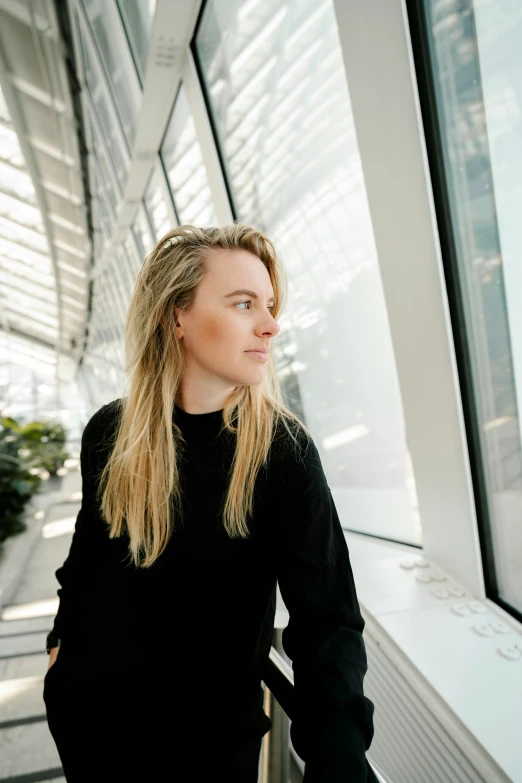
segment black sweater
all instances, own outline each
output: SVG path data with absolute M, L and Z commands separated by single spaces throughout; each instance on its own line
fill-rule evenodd
M 284 650 L 293 661 L 296 713 L 291 725 L 292 743 L 305 763 L 305 783 L 360 783 L 372 779 L 365 757 L 373 735 L 373 703 L 363 694 L 363 680 L 367 667 L 361 616 L 345 539 L 316 446 L 299 433 L 302 451 L 300 460 L 283 430 L 274 437 L 268 464 L 261 469 L 256 480 L 253 517 L 248 538 L 230 539 L 220 524 L 220 510 L 234 449 L 234 434 L 220 431 L 222 411 L 191 415 L 175 405 L 172 413 L 186 440 L 180 467 L 184 518 L 153 567 L 141 570 L 128 563 L 127 536 L 109 540 L 106 523 L 97 509 L 93 492 L 108 452 L 104 437 L 117 421 L 121 401 L 115 400 L 94 413 L 83 431 L 81 450 L 83 497 L 67 559 L 56 572 L 60 602 L 52 631 L 64 642 L 60 653 L 95 671 L 135 676 L 135 672 L 147 672 L 146 689 L 175 697 L 176 715 L 183 715 L 181 730 L 221 732 L 235 738 L 265 734 L 271 724 L 262 707 L 260 684 L 272 641 L 277 581 L 291 619 L 282 636 Z

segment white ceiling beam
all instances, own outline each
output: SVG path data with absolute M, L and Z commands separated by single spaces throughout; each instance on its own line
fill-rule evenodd
M 131 164 L 121 205 L 111 239 L 104 251 L 103 258 L 99 260 L 92 276 L 97 276 L 103 269 L 106 259 L 110 258 L 121 245 L 134 220 L 145 194 L 148 183 L 158 159 L 158 154 L 172 111 L 184 68 L 186 50 L 192 38 L 202 0 L 157 0 L 155 14 L 150 36 L 148 55 L 143 86 L 143 95 L 131 158 Z M 170 196 L 166 203 L 170 208 Z
M 53 245 L 54 237 L 52 225 L 48 215 L 48 207 L 45 192 L 39 180 L 39 171 L 32 147 L 27 140 L 27 129 L 17 100 L 16 93 L 11 82 L 10 74 L 6 66 L 1 50 L 0 51 L 0 81 L 11 118 L 18 137 L 19 142 L 25 162 L 33 183 L 39 208 L 47 237 L 50 257 L 54 275 L 57 299 L 58 337 L 54 347 L 58 355 L 61 349 L 61 326 L 62 322 L 60 298 L 58 295 L 59 291 L 59 271 L 57 265 L 57 260 Z
M 124 205 L 119 218 L 119 224 L 124 231 L 131 223 L 144 196 L 146 187 L 156 161 L 159 148 L 165 133 L 182 76 L 186 47 L 190 42 L 202 0 L 158 0 L 151 34 L 143 88 L 143 99 L 132 154 L 132 163 L 124 194 Z

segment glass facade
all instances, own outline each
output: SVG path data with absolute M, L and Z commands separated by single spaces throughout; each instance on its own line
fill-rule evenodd
M 120 247 L 113 248 L 114 235 L 118 228 L 118 214 L 124 203 L 124 192 L 131 165 L 131 152 L 142 95 L 137 68 L 142 69 L 146 55 L 146 46 L 156 4 L 135 2 L 107 3 L 96 0 L 83 0 L 74 5 L 86 85 L 84 101 L 85 114 L 84 120 L 93 141 L 88 161 L 92 202 L 94 254 L 95 258 L 92 309 L 86 351 L 81 367 L 81 383 L 94 408 L 120 395 L 124 382 L 124 328 L 128 305 L 138 271 L 152 243 L 151 228 L 143 207 L 139 211 L 132 228 L 127 231 Z M 160 206 L 154 201 L 154 216 L 158 221 Z
M 154 16 L 156 4 L 156 0 L 118 0 L 118 5 L 123 18 L 130 45 L 134 56 L 138 72 L 142 80 L 145 74 L 147 54 L 151 28 Z
M 86 121 L 99 126 L 107 151 L 108 159 L 112 161 L 119 182 L 122 187 L 125 183 L 130 164 L 130 159 L 128 141 L 124 136 L 122 122 L 112 98 L 107 79 L 103 72 L 99 58 L 86 21 L 79 15 L 79 26 L 80 40 L 86 86 L 90 100 L 89 112 Z
M 161 152 L 167 176 L 172 192 L 175 196 L 176 211 L 182 224 L 203 225 L 213 225 L 217 222 L 210 189 L 193 120 L 188 103 L 184 85 L 181 84 Z
M 522 612 L 522 530 L 520 523 L 522 503 L 522 459 L 520 413 L 522 406 L 522 266 L 520 262 L 522 231 L 519 209 L 522 193 L 522 58 L 520 47 L 522 32 L 522 9 L 508 0 L 477 3 L 466 0 L 451 8 L 431 0 L 424 0 L 437 102 L 443 157 L 465 323 L 465 333 L 468 342 L 481 453 L 488 500 L 488 513 L 498 589 L 502 599 Z
M 87 179 L 92 217 L 93 269 L 83 245 L 74 242 L 74 226 L 55 210 L 50 210 L 56 241 L 52 259 L 44 220 L 4 96 L 0 91 L 0 260 L 2 311 L 12 332 L 1 331 L 4 362 L 0 383 L 2 399 L 28 406 L 59 394 L 45 391 L 60 365 L 48 360 L 60 336 L 60 314 L 78 343 L 86 342 L 77 380 L 93 409 L 120 395 L 125 381 L 124 331 L 128 305 L 141 265 L 158 240 L 176 224 L 213 225 L 229 206 L 215 203 L 220 188 L 210 190 L 207 166 L 214 155 L 222 167 L 235 218 L 265 230 L 274 239 L 289 275 L 289 295 L 275 347 L 276 364 L 286 402 L 303 418 L 315 436 L 343 524 L 359 532 L 421 546 L 422 535 L 395 360 L 347 81 L 332 0 L 205 0 L 192 45 L 214 139 L 208 139 L 193 110 L 193 94 L 183 82 L 184 64 L 173 76 L 172 87 L 152 149 L 134 150 L 150 51 L 157 45 L 156 0 L 71 0 L 70 9 L 77 50 Z M 522 613 L 522 543 L 518 521 L 522 492 L 522 436 L 519 412 L 522 402 L 522 268 L 518 260 L 520 243 L 522 72 L 518 42 L 522 33 L 522 16 L 513 0 L 444 2 L 425 0 L 419 4 L 429 36 L 430 76 L 434 81 L 443 170 L 462 312 L 462 333 L 467 345 L 494 563 L 499 596 Z M 62 153 L 50 150 L 54 129 L 47 123 L 39 145 L 49 171 Z M 83 210 L 77 191 L 64 184 L 60 197 Z M 87 291 L 91 279 L 90 318 L 84 338 Z M 30 354 L 30 377 L 19 370 Z M 56 269 L 62 274 L 61 293 L 57 294 Z M 60 188 L 46 194 L 53 206 Z M 36 93 L 26 98 L 35 111 Z
M 172 201 L 172 197 L 168 189 L 161 163 L 158 161 L 152 173 L 145 195 L 145 207 L 154 232 L 155 243 L 172 228 L 177 222 L 174 217 L 174 209 Z
M 415 488 L 406 439 L 402 406 L 379 269 L 332 2 L 311 0 L 255 3 L 255 14 L 251 1 L 233 4 L 210 0 L 206 4 L 195 42 L 196 50 L 239 218 L 269 231 L 281 245 L 290 283 L 289 299 L 275 346 L 279 373 L 288 403 L 301 415 L 316 438 L 340 515 L 346 525 L 361 531 L 410 543 L 422 543 Z
M 135 239 L 138 254 L 139 254 L 141 264 L 144 260 L 147 254 L 152 250 L 154 242 L 150 223 L 144 206 L 142 205 L 139 210 L 133 226 L 133 232 Z
M 114 3 L 101 0 L 83 0 L 82 4 L 85 9 L 93 35 L 96 61 L 104 69 L 111 94 L 125 135 L 130 146 L 132 146 L 141 96 L 136 75 L 126 40 L 121 27 L 118 11 Z
M 0 409 L 3 414 L 23 419 L 44 416 L 55 409 L 57 402 L 56 368 L 57 364 L 56 353 L 52 349 L 59 337 L 58 300 L 54 271 L 42 215 L 39 209 L 35 191 L 2 90 L 0 88 Z

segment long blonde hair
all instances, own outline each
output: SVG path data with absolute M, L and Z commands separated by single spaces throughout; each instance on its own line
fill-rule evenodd
M 274 244 L 264 233 L 248 225 L 236 223 L 219 228 L 182 225 L 168 232 L 146 258 L 137 278 L 126 318 L 125 335 L 127 394 L 122 399 L 119 421 L 112 435 L 110 456 L 101 473 L 97 493 L 101 511 L 110 527 L 110 538 L 120 537 L 126 528 L 130 539 L 129 554 L 135 566 L 150 567 L 164 550 L 182 510 L 178 457 L 183 447 L 183 436 L 173 417 L 173 405 L 179 398 L 183 367 L 183 349 L 175 333 L 175 306 L 180 310 L 190 307 L 206 271 L 206 256 L 211 249 L 239 249 L 249 251 L 260 259 L 268 271 L 274 292 L 274 318 L 282 311 L 287 290 L 286 273 L 278 258 Z M 230 538 L 248 536 L 247 518 L 253 513 L 254 484 L 259 470 L 266 461 L 279 423 L 298 446 L 297 431 L 310 435 L 304 424 L 284 403 L 271 353 L 261 384 L 237 387 L 224 405 L 222 426 L 236 435 L 235 453 L 229 474 L 230 479 L 222 520 Z

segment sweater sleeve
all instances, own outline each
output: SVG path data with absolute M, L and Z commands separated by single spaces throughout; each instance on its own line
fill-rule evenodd
M 68 555 L 64 563 L 54 572 L 60 587 L 56 592 L 60 600 L 52 631 L 60 640 L 76 637 L 86 624 L 86 607 L 89 599 L 93 576 L 96 572 L 96 560 L 108 535 L 106 525 L 98 512 L 95 494 L 96 485 L 95 474 L 96 461 L 94 456 L 102 434 L 101 414 L 107 406 L 103 406 L 90 419 L 84 429 L 81 441 L 80 463 L 82 480 L 82 501 L 77 517 Z
M 282 634 L 283 648 L 293 663 L 295 708 L 290 733 L 295 750 L 305 763 L 304 783 L 360 783 L 376 780 L 364 755 L 372 740 L 374 704 L 363 693 L 363 680 L 368 667 L 362 632 L 365 624 L 359 606 L 346 541 L 315 443 L 309 440 L 297 478 L 287 521 L 287 531 L 278 570 L 278 579 L 282 597 L 289 612 L 289 622 Z

